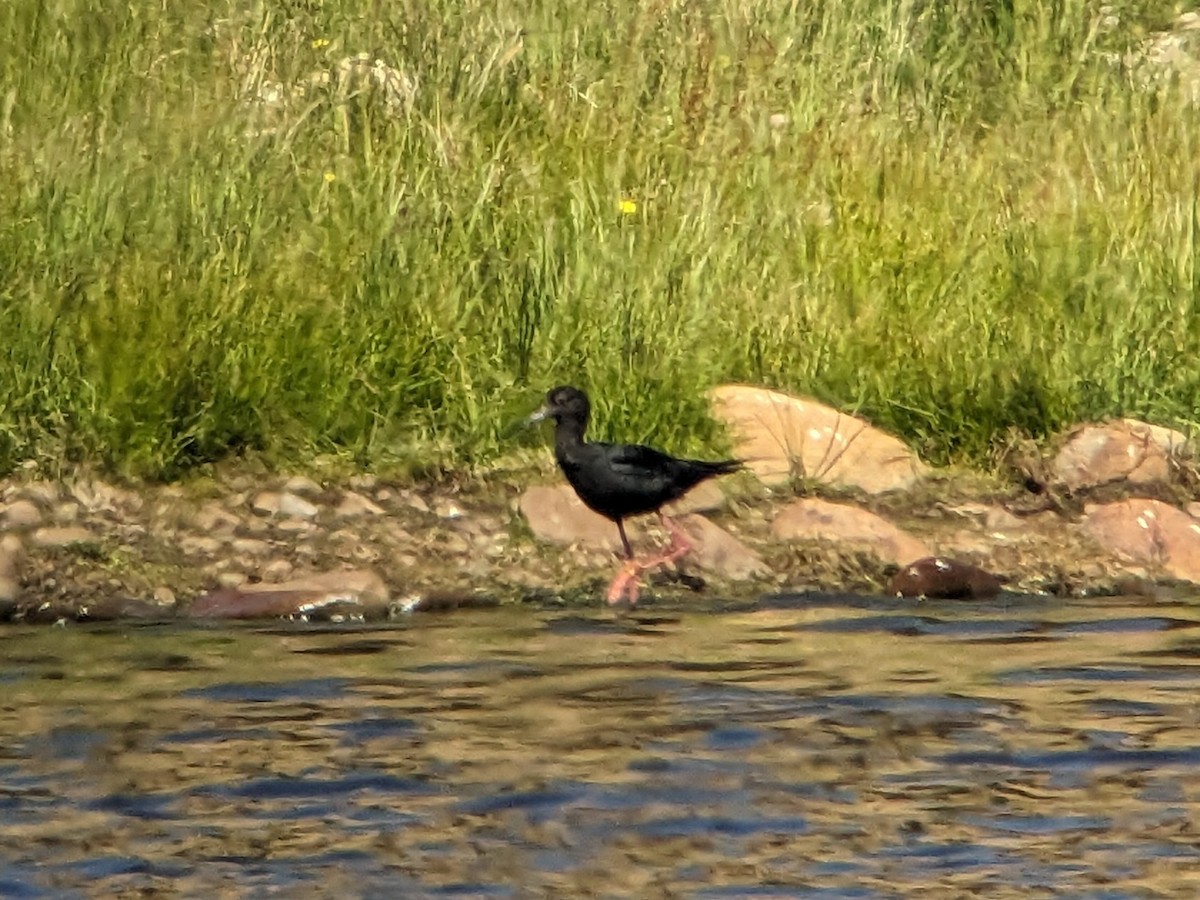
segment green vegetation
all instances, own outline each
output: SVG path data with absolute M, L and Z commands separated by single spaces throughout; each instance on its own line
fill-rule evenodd
M 1094 2 L 875 0 L 497 4 L 450 0 L 115 3 L 104 0 L 12 0 L 0 6 L 0 31 L 19 52 L 0 54 L 0 471 L 24 459 L 98 462 L 124 472 L 163 478 L 246 448 L 292 463 L 332 451 L 362 463 L 458 468 L 489 460 L 513 446 L 502 430 L 556 382 L 576 382 L 596 392 L 600 434 L 619 416 L 621 436 L 696 452 L 722 440 L 706 417 L 705 388 L 736 379 L 814 395 L 897 431 L 933 460 L 983 460 L 1010 428 L 1039 438 L 1076 420 L 1121 413 L 1189 426 L 1200 403 L 1200 269 L 1197 264 L 1200 117 L 1168 89 L 1154 94 L 1114 60 L 1174 15 L 1173 7 L 1112 4 L 1124 24 L 1107 29 Z M 388 90 L 366 70 L 376 58 L 394 70 Z M 370 62 L 338 65 L 363 50 Z

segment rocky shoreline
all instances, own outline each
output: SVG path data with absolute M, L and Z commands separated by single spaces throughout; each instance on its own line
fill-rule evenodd
M 223 464 L 201 478 L 169 485 L 119 485 L 84 475 L 51 481 L 20 474 L 0 483 L 0 620 L 51 623 L 124 619 L 204 618 L 377 619 L 423 611 L 527 601 L 600 607 L 617 546 L 616 529 L 581 506 L 554 470 L 548 452 L 534 464 L 438 484 L 414 485 L 367 474 L 287 477 L 243 461 Z M 895 438 L 811 400 L 744 386 L 726 386 L 711 393 L 712 407 L 751 470 L 693 492 L 672 511 L 698 544 L 686 567 L 650 581 L 643 603 L 707 595 L 717 601 L 742 600 L 780 591 L 838 591 L 911 596 L 990 597 L 997 589 L 1068 597 L 1086 593 L 1163 592 L 1200 583 L 1200 511 L 1190 443 L 1179 433 L 1129 419 L 1078 427 L 1041 451 L 1018 446 L 993 474 L 928 468 Z M 664 537 L 650 520 L 630 529 L 635 544 L 659 541 Z

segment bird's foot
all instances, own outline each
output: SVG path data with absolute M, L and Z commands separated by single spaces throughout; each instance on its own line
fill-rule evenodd
M 607 595 L 607 601 L 609 605 L 626 602 L 631 606 L 636 605 L 638 599 L 640 587 L 640 576 L 644 567 L 635 561 L 630 561 L 625 564 L 615 577 L 609 588 Z
M 636 605 L 640 591 L 642 573 L 651 568 L 675 563 L 694 549 L 694 544 L 683 528 L 669 518 L 662 516 L 662 523 L 671 535 L 671 542 L 662 554 L 643 560 L 630 559 L 625 563 L 612 582 L 607 593 L 607 602 L 611 605 L 626 602 L 631 606 Z M 676 576 L 695 591 L 697 587 L 680 573 Z

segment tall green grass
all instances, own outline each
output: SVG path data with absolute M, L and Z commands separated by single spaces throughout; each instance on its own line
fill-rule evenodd
M 1094 3 L 830 0 L 800 3 L 662 0 L 650 3 L 303 0 L 124 5 L 96 0 L 13 0 L 0 6 L 0 30 L 20 52 L 0 54 L 0 470 L 24 460 L 100 463 L 126 473 L 163 478 L 249 447 L 291 464 L 332 451 L 363 463 L 455 469 L 505 453 L 504 427 L 554 383 L 573 382 L 594 390 L 599 431 L 697 452 L 720 440 L 705 416 L 704 389 L 734 379 L 815 395 L 896 431 L 935 460 L 981 461 L 1010 428 L 1039 438 L 1075 420 L 1121 413 L 1190 425 L 1200 400 L 1197 240 L 1199 117 L 1168 90 L 1151 95 L 1112 59 L 1173 12 L 1160 4 L 1117 4 L 1124 25 L 1106 30 Z M 338 90 L 337 62 L 361 50 L 402 72 L 413 89 L 392 109 L 362 81 Z

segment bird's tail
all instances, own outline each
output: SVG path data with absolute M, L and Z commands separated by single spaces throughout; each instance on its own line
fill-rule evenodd
M 715 475 L 722 475 L 731 473 L 742 469 L 745 465 L 745 461 L 737 459 L 731 459 L 727 460 L 706 462 L 706 467 Z

